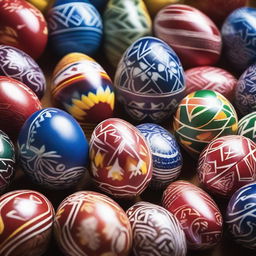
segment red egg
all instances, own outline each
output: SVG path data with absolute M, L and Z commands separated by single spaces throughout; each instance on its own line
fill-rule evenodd
M 220 93 L 224 96 L 229 100 L 232 101 L 233 97 L 233 90 L 237 83 L 237 80 L 232 74 L 225 70 L 221 68 L 208 66 L 203 66 L 201 67 L 197 67 L 186 70 L 185 74 L 186 88 L 186 94 L 188 94 L 198 90 L 203 90 L 203 89 L 216 91 Z
M 207 249 L 211 248 L 220 242 L 222 234 L 222 226 L 223 222 L 221 214 L 216 204 L 213 200 L 208 194 L 198 187 L 189 182 L 180 180 L 172 183 L 166 189 L 163 194 L 162 202 L 164 207 L 165 208 L 177 217 L 185 233 L 187 240 L 188 248 L 193 249 Z
M 54 227 L 56 239 L 61 249 L 65 255 L 84 256 L 84 255 L 93 256 L 115 256 L 128 256 L 132 245 L 132 232 L 128 217 L 120 206 L 115 201 L 104 195 L 99 193 L 88 191 L 81 191 L 68 196 L 59 206 L 56 214 Z
M 7 0 L 3 1 L 0 1 L 0 44 L 8 45 L 13 46 L 24 51 L 25 52 L 35 59 L 39 57 L 43 52 L 46 46 L 48 37 L 48 31 L 46 22 L 44 17 L 39 10 L 29 3 L 23 0 Z
M 237 135 L 232 135 L 230 136 L 226 136 L 213 140 L 203 151 L 200 156 L 197 170 L 201 184 L 209 191 L 214 194 L 220 195 L 226 197 L 230 197 L 239 188 L 249 183 L 256 181 L 256 144 L 251 140 L 243 136 Z
M 48 199 L 38 192 L 30 190 L 18 190 L 7 193 L 0 197 L 0 255 L 7 256 L 18 256 L 22 255 L 37 256 L 43 255 L 47 249 L 50 241 L 54 217 L 54 211 L 53 207 Z
M 22 83 L 14 79 L 8 77 L 0 76 L 0 117 L 1 115 L 0 122 L 0 130 L 4 131 L 11 139 L 15 140 L 22 126 L 28 117 L 36 111 L 42 108 L 41 104 L 38 98 L 32 90 Z
M 90 154 L 91 164 L 90 173 L 96 183 L 100 189 L 107 193 L 117 197 L 134 197 L 142 193 L 148 185 L 152 176 L 152 158 L 150 149 L 143 135 L 131 124 L 121 119 L 115 118 L 110 118 L 100 123 L 95 129 L 92 135 L 90 143 Z
M 216 63 L 220 57 L 222 44 L 221 35 L 215 24 L 204 14 L 200 11 L 192 7 L 185 5 L 180 5 L 177 4 L 173 5 L 169 5 L 161 9 L 156 16 L 154 22 L 154 32 L 156 36 L 170 45 L 179 57 L 184 68 L 207 65 L 212 65 Z

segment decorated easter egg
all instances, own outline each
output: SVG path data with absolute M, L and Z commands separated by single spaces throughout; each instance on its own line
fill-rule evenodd
M 4 255 L 17 256 L 21 255 L 40 256 L 46 252 L 50 241 L 52 231 L 54 216 L 54 211 L 53 207 L 48 199 L 40 193 L 32 190 L 16 190 L 3 195 L 0 198 L 1 233 L 0 234 L 0 255 Z
M 255 91 L 256 79 L 255 75 L 256 69 L 256 65 L 254 64 L 247 68 L 243 74 L 241 75 L 235 88 L 235 100 L 234 98 L 235 105 L 239 113 L 244 116 L 245 115 L 254 111 L 256 111 L 256 89 Z
M 209 66 L 203 66 L 201 67 L 197 67 L 186 70 L 185 74 L 186 82 L 186 94 L 188 94 L 198 90 L 202 90 L 204 89 L 209 90 L 213 90 L 220 93 L 229 100 L 232 101 L 234 96 L 234 88 L 237 84 L 237 80 L 232 74 L 225 70 L 221 68 Z
M 234 11 L 228 16 L 223 25 L 221 30 L 224 47 L 225 51 L 224 52 L 229 63 L 238 71 L 242 72 L 248 67 L 256 61 L 256 47 L 255 43 L 256 25 L 256 9 L 249 7 L 244 7 L 238 9 Z
M 141 133 L 131 124 L 119 118 L 111 118 L 101 122 L 95 129 L 90 140 L 90 156 L 91 164 L 90 173 L 98 188 L 111 195 L 122 198 L 132 198 L 142 193 L 148 185 L 152 176 L 152 158 L 149 146 Z
M 236 190 L 246 184 L 256 181 L 256 166 L 255 162 L 256 154 L 256 144 L 247 138 L 239 135 L 232 135 L 230 136 L 223 136 L 212 141 L 204 150 L 200 155 L 197 170 L 200 182 L 209 192 L 226 197 L 230 197 Z
M 143 0 L 110 0 L 104 13 L 104 45 L 106 56 L 111 64 L 116 67 L 118 63 L 126 49 L 134 42 L 138 39 L 144 36 L 151 35 L 151 31 L 152 23 L 149 15 Z
M 0 44 L 13 46 L 24 51 L 25 52 L 35 59 L 39 57 L 43 52 L 46 46 L 48 38 L 48 31 L 46 22 L 41 12 L 35 7 L 29 3 L 23 0 L 6 0 L 4 1 L 0 1 Z
M 239 119 L 238 125 L 238 129 L 237 134 L 240 135 L 244 136 L 250 139 L 254 142 L 256 143 L 256 112 L 253 112 L 245 116 L 240 120 Z
M 18 151 L 20 164 L 24 172 L 31 178 L 33 182 L 42 186 L 52 189 L 64 189 L 76 185 L 85 173 L 88 160 L 88 149 L 89 147 L 85 136 L 80 126 L 72 116 L 62 110 L 55 108 L 45 108 L 31 115 L 21 129 L 18 140 Z
M 238 8 L 245 6 L 247 2 L 247 0 L 228 0 L 222 1 L 224 0 L 185 0 L 185 4 L 191 5 L 200 10 L 207 15 L 218 25 L 222 25 L 223 22 L 228 15 L 233 11 Z
M 6 190 L 12 181 L 14 177 L 15 171 L 15 151 L 14 146 L 7 134 L 0 130 L 0 146 L 1 144 L 0 151 L 0 192 L 2 192 Z
M 133 238 L 133 250 L 134 256 L 146 255 L 155 256 L 162 256 L 166 255 L 173 256 L 185 256 L 186 254 L 187 248 L 185 235 L 176 217 L 164 208 L 160 206 L 147 202 L 142 201 L 137 203 L 131 207 L 126 211 L 132 228 Z
M 112 117 L 114 108 L 114 94 L 112 82 L 110 78 L 103 68 L 93 59 L 86 55 L 79 53 L 70 53 L 61 59 L 54 70 L 52 82 L 52 93 L 54 100 L 74 117 L 86 131 L 92 131 L 98 123 L 108 118 Z
M 198 187 L 189 182 L 179 180 L 181 181 L 176 181 L 170 184 L 164 192 L 162 200 L 162 205 L 178 219 L 186 235 L 187 243 L 189 249 L 208 249 L 213 247 L 220 242 L 222 234 L 222 228 L 223 222 L 221 214 L 216 204 L 208 194 Z
M 101 42 L 103 31 L 103 27 L 101 18 L 99 13 L 93 5 L 87 1 L 73 1 L 57 1 L 49 11 L 47 17 L 48 24 L 49 30 L 49 38 L 51 46 L 55 54 L 62 56 L 72 52 L 79 52 L 91 55 L 95 54 L 99 47 Z
M 184 96 L 185 89 L 183 69 L 176 53 L 165 43 L 161 40 L 153 37 L 144 37 L 139 39 L 128 48 L 119 63 L 117 69 L 115 77 L 115 82 L 117 97 L 118 101 L 123 105 L 127 113 L 134 119 L 141 122 L 149 121 L 150 122 L 161 122 L 172 114 L 179 102 Z
M 254 225 L 256 222 L 256 183 L 252 183 L 244 186 L 235 192 L 231 198 L 228 205 L 226 213 L 226 222 L 228 226 L 228 229 L 232 235 L 236 242 L 245 247 L 252 249 L 256 249 L 256 226 Z
M 159 125 L 151 123 L 143 123 L 145 124 L 138 125 L 137 128 L 143 135 L 148 143 L 151 150 L 153 162 L 153 171 L 151 183 L 152 187 L 157 189 L 161 189 L 166 188 L 167 185 L 178 177 L 181 171 L 183 160 L 178 143 L 177 143 L 175 138 L 170 132 L 163 128 Z
M 188 95 L 181 101 L 174 117 L 173 126 L 177 140 L 191 155 L 197 157 L 204 148 L 207 145 L 214 139 L 222 136 L 236 134 L 238 123 L 236 112 L 230 102 L 223 96 L 219 93 L 211 90 L 199 90 Z
M 43 12 L 43 13 L 47 11 L 47 10 L 54 2 L 54 0 L 26 0 L 32 4 L 42 12 Z
M 156 36 L 170 45 L 180 58 L 182 64 L 185 68 L 206 65 L 214 65 L 219 59 L 221 53 L 222 43 L 220 32 L 214 23 L 204 14 L 200 11 L 192 7 L 185 5 L 180 5 L 169 5 L 161 9 L 156 16 L 154 20 L 154 32 Z
M 12 140 L 16 140 L 16 139 L 21 128 L 24 123 L 29 116 L 38 110 L 42 108 L 41 104 L 38 98 L 31 89 L 22 83 L 14 79 L 8 77 L 0 76 L 0 117 L 1 115 L 0 122 L 0 130 L 4 131 Z
M 22 51 L 14 47 L 5 45 L 0 45 L 0 75 L 5 76 L 11 77 L 23 83 L 27 86 L 37 95 L 39 99 L 41 99 L 46 89 L 46 81 L 43 72 L 39 66 L 29 55 Z
M 104 256 L 112 255 L 119 256 L 128 256 L 132 245 L 132 235 L 131 228 L 128 217 L 120 206 L 110 198 L 105 195 L 99 193 L 88 191 L 81 191 L 68 196 L 62 202 L 58 208 L 55 218 L 54 231 L 55 229 L 55 237 L 62 251 L 65 255 L 69 255 L 84 256 L 84 255 L 97 256 L 101 255 Z

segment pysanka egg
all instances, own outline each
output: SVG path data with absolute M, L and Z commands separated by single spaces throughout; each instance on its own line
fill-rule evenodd
M 104 45 L 106 56 L 111 64 L 114 66 L 116 66 L 121 58 L 126 49 L 134 42 L 141 37 L 151 35 L 151 31 L 152 23 L 149 15 L 143 0 L 110 0 L 104 13 Z
M 52 80 L 52 93 L 54 100 L 74 117 L 86 131 L 93 130 L 98 123 L 108 118 L 112 117 L 114 108 L 114 93 L 111 79 L 101 66 L 93 59 L 86 55 L 79 53 L 70 53 L 61 59 L 55 68 Z
M 185 256 L 187 249 L 186 240 L 184 232 L 181 228 L 180 224 L 177 219 L 177 218 L 164 208 L 160 206 L 147 202 L 141 201 L 129 208 L 126 212 L 128 216 L 129 220 L 131 224 L 133 235 L 133 250 L 134 256 L 146 255 L 155 256 Z
M 0 198 L 1 225 L 0 242 L 0 255 L 20 256 L 21 255 L 40 256 L 44 254 L 48 248 L 50 242 L 54 218 L 54 209 L 51 203 L 45 196 L 38 192 L 30 190 L 16 190 L 3 195 Z
M 26 0 L 29 2 L 39 9 L 39 10 L 43 12 L 43 13 L 47 11 L 47 10 L 54 2 L 54 0 Z
M 73 1 L 56 1 L 52 8 L 48 12 L 47 18 L 49 30 L 49 38 L 52 48 L 57 55 L 62 56 L 72 52 L 79 52 L 91 55 L 95 54 L 99 47 L 101 42 L 103 31 L 103 27 L 101 17 L 96 8 L 92 4 L 87 1 Z
M 32 180 L 35 183 L 51 189 L 64 189 L 76 185 L 85 173 L 88 161 L 88 149 L 89 147 L 85 136 L 81 128 L 75 119 L 67 113 L 57 108 L 46 108 L 35 113 L 27 119 L 20 132 L 18 140 L 18 151 L 20 164 L 23 170 Z
M 237 115 L 231 103 L 223 96 L 221 94 L 211 90 L 199 90 L 188 95 L 181 101 L 174 117 L 173 126 L 177 140 L 191 155 L 197 157 L 207 144 L 209 144 L 214 139 L 226 135 L 236 134 L 238 124 Z
M 222 216 L 218 207 L 212 198 L 208 194 L 198 187 L 189 182 L 180 180 L 170 184 L 164 192 L 162 200 L 162 205 L 178 219 L 185 233 L 187 241 L 188 248 L 197 250 L 208 249 L 213 247 L 220 242 L 222 235 L 222 227 L 223 223 Z
M 169 132 L 165 129 L 159 125 L 151 123 L 143 123 L 145 124 L 138 125 L 137 128 L 143 135 L 146 139 L 150 147 L 153 159 L 153 173 L 151 183 L 152 187 L 158 189 L 162 189 L 166 187 L 170 183 L 178 177 L 181 171 L 183 160 L 178 143 L 176 141 L 175 137 Z
M 4 1 L 0 1 L 0 44 L 13 46 L 24 51 L 25 52 L 35 59 L 39 57 L 43 52 L 46 46 L 48 38 L 48 31 L 46 22 L 44 17 L 39 10 L 29 3 L 23 0 L 6 0 Z
M 132 198 L 142 193 L 148 185 L 152 176 L 152 158 L 149 146 L 143 136 L 134 126 L 123 120 L 118 118 L 111 118 L 103 121 L 95 128 L 90 141 L 90 156 L 91 164 L 90 173 L 98 188 L 111 195 L 122 198 Z
M 253 112 L 245 116 L 241 119 L 239 120 L 238 125 L 238 129 L 237 134 L 240 135 L 244 136 L 250 139 L 255 143 L 256 143 L 256 112 Z
M 256 250 L 256 225 L 255 227 L 256 219 L 256 183 L 252 183 L 244 186 L 235 192 L 231 198 L 228 205 L 226 213 L 226 222 L 229 230 L 236 242 L 245 247 Z
M 134 119 L 141 122 L 149 121 L 150 122 L 161 122 L 172 114 L 180 101 L 185 96 L 184 72 L 178 57 L 174 51 L 165 43 L 161 40 L 153 37 L 144 37 L 139 39 L 128 48 L 124 54 L 118 65 L 115 77 L 115 82 L 117 97 L 118 101 L 122 103 L 127 113 Z
M 200 183 L 211 193 L 226 197 L 230 197 L 235 191 L 244 185 L 256 181 L 256 165 L 255 161 L 256 157 L 256 145 L 249 139 L 245 137 L 237 135 L 233 135 L 229 136 L 224 136 L 212 141 L 204 150 L 200 155 L 197 169 Z
M 113 200 L 105 195 L 99 193 L 88 191 L 81 191 L 68 196 L 62 201 L 57 210 L 55 218 L 54 231 L 55 229 L 55 237 L 62 251 L 65 255 L 80 256 L 88 255 L 89 256 L 128 256 L 132 245 L 132 234 L 129 220 L 123 209 Z
M 214 65 L 219 59 L 221 53 L 222 43 L 220 32 L 214 23 L 204 14 L 200 11 L 187 5 L 180 5 L 177 4 L 173 5 L 169 5 L 161 9 L 156 16 L 154 20 L 154 34 L 172 47 L 179 57 L 183 66 L 187 68 L 191 67 L 207 65 Z
M 39 99 L 41 99 L 46 89 L 46 81 L 43 72 L 39 66 L 29 55 L 22 51 L 14 47 L 5 45 L 0 45 L 0 75 L 7 76 L 15 79 L 23 83 L 27 86 L 37 95 Z

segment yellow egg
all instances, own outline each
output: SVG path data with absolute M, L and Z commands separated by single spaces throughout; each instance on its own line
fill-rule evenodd
M 39 10 L 43 12 L 47 11 L 48 8 L 53 4 L 54 0 L 26 0 L 29 2 L 39 9 Z

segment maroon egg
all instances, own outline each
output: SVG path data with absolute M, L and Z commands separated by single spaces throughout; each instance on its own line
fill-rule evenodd
M 0 1 L 0 44 L 8 45 L 13 46 L 24 51 L 25 52 L 35 59 L 39 57 L 43 52 L 46 46 L 48 37 L 48 31 L 46 22 L 44 17 L 40 11 L 35 7 L 29 3 L 23 0 L 6 0 L 4 1 Z
M 28 117 L 36 111 L 42 108 L 41 104 L 37 96 L 27 86 L 20 82 L 14 79 L 8 77 L 0 76 L 0 117 L 1 115 L 0 122 L 0 130 L 4 131 L 11 139 L 15 140 L 22 126 Z
M 181 62 L 185 68 L 199 66 L 215 64 L 219 59 L 221 53 L 222 41 L 220 32 L 214 23 L 204 14 L 200 11 L 190 6 L 174 4 L 175 5 L 169 5 L 161 9 L 156 16 L 154 22 L 154 34 L 161 39 L 170 45 L 180 58 Z
M 53 207 L 48 199 L 40 193 L 32 190 L 18 190 L 7 193 L 0 197 L 0 255 L 7 256 L 18 256 L 22 255 L 37 256 L 43 255 L 47 249 L 50 241 L 54 217 L 54 211 Z
M 170 184 L 164 192 L 163 195 L 162 201 L 164 208 L 165 208 L 177 217 L 185 233 L 187 240 L 188 248 L 193 249 L 207 249 L 211 248 L 220 242 L 222 234 L 222 226 L 223 222 L 221 214 L 216 204 L 213 200 L 208 194 L 198 187 L 186 181 L 179 180 Z
M 88 191 L 81 191 L 68 196 L 59 206 L 56 214 L 54 227 L 55 233 L 55 237 L 61 249 L 65 255 L 71 255 L 82 256 L 86 255 L 91 256 L 98 256 L 102 255 L 109 256 L 113 255 L 118 256 L 128 256 L 132 245 L 132 235 L 131 228 L 128 217 L 120 206 L 115 201 L 104 195 L 99 193 Z
M 225 70 L 221 68 L 209 66 L 204 66 L 200 67 L 197 67 L 186 70 L 185 74 L 186 88 L 186 94 L 188 94 L 198 90 L 203 90 L 203 89 L 216 91 L 220 93 L 224 96 L 229 100 L 232 101 L 234 95 L 233 94 L 233 90 L 237 83 L 237 80 L 232 74 Z
M 248 138 L 238 135 L 231 135 L 218 138 L 211 142 L 203 151 L 200 156 L 197 170 L 200 182 L 209 192 L 226 197 L 230 197 L 239 188 L 249 183 L 256 181 L 256 144 Z
M 176 217 L 164 208 L 160 206 L 147 202 L 138 202 L 127 210 L 127 215 L 131 224 L 133 235 L 133 248 L 134 256 L 146 255 L 155 256 L 186 256 L 187 248 L 185 235 Z
M 152 177 L 152 158 L 150 149 L 143 135 L 131 124 L 121 119 L 115 118 L 110 118 L 102 122 L 95 128 L 90 141 L 90 154 L 91 164 L 90 173 L 96 183 L 100 189 L 107 193 L 117 197 L 125 197 L 129 198 L 134 197 L 142 193 L 148 185 Z

